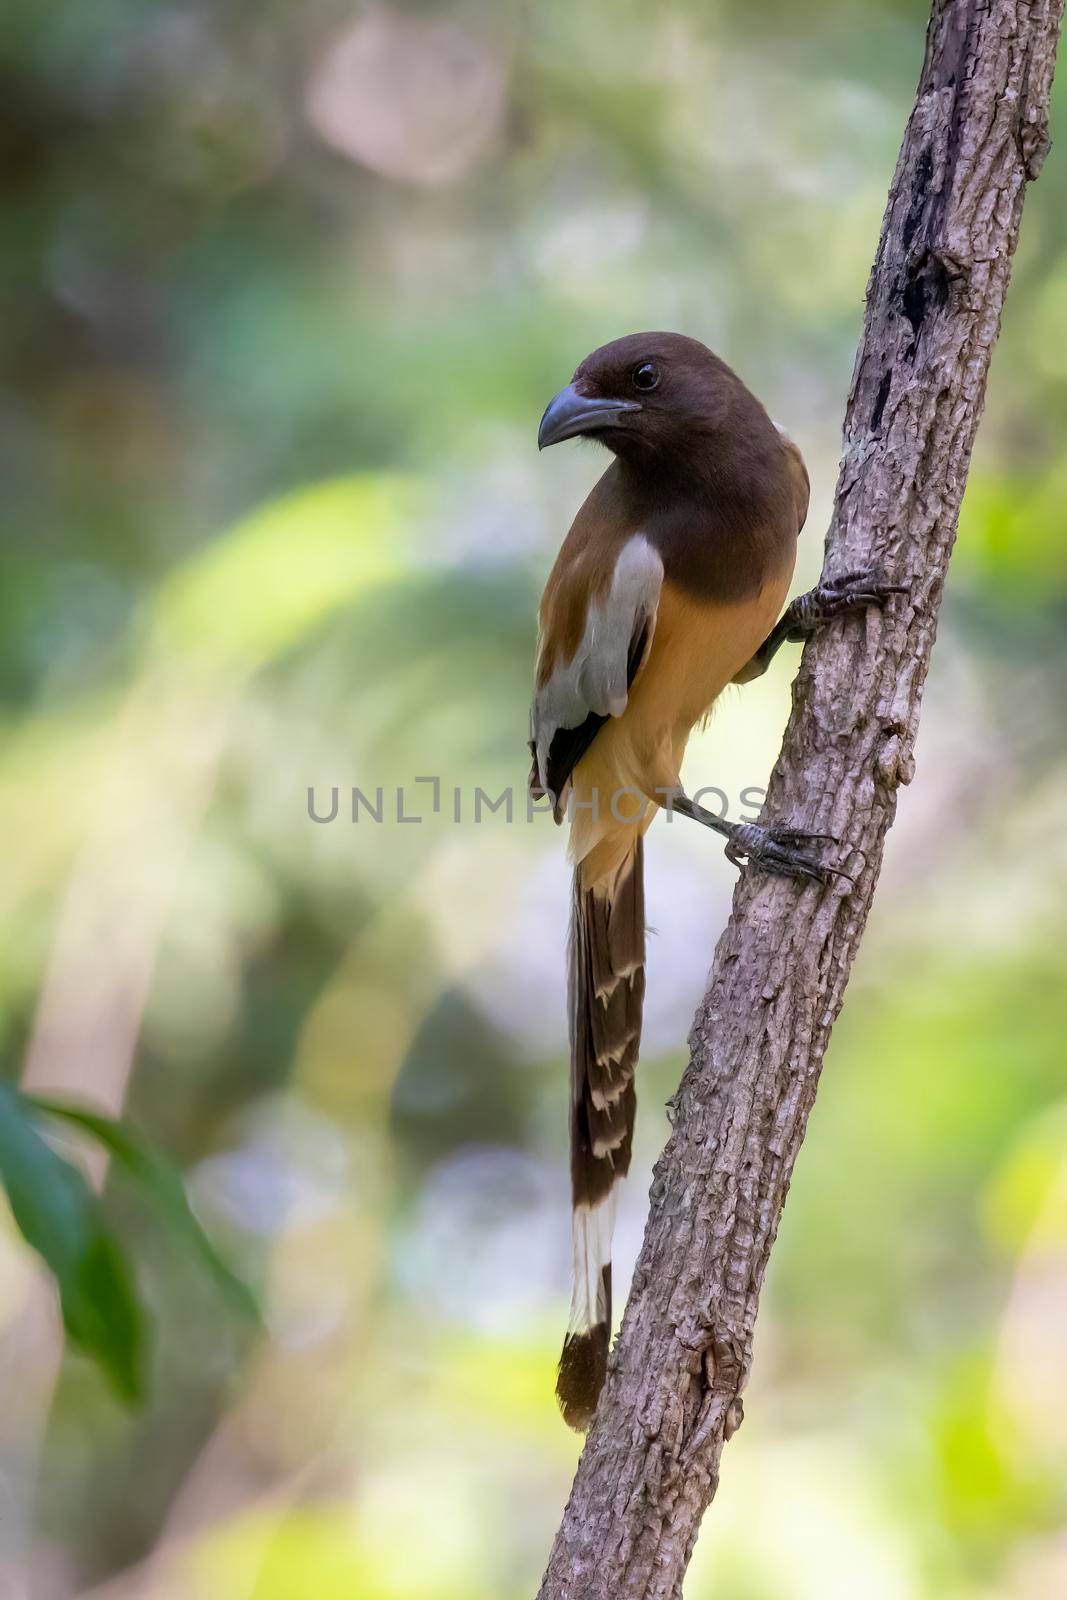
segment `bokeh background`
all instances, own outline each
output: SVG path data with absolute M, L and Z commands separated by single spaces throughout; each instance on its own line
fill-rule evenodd
M 562 940 L 568 887 L 561 835 L 523 805 L 535 601 L 557 544 L 602 461 L 578 444 L 537 457 L 539 412 L 590 347 L 637 327 L 676 327 L 703 338 L 734 364 L 804 447 L 816 487 L 797 588 L 817 574 L 867 273 L 922 53 L 926 6 L 913 0 L 357 4 L 354 0 L 9 0 L 1 29 L 3 579 L 0 585 L 0 1019 L 6 1076 L 129 1117 L 181 1166 L 198 1215 L 264 1304 L 265 1331 L 239 1317 L 118 1176 L 105 1185 L 106 1216 L 134 1260 L 152 1331 L 146 1402 L 128 1406 L 84 1354 L 62 1349 L 51 1284 L 6 1214 L 0 1230 L 0 1595 L 38 1600 L 517 1600 L 534 1592 L 577 1457 L 551 1398 L 569 1271 Z M 1065 1048 L 1067 612 L 1067 151 L 1058 144 L 1031 196 L 929 685 L 918 754 L 769 1274 L 746 1415 L 687 1581 L 689 1600 L 1044 1600 L 1067 1592 L 1067 1053 Z M 733 877 L 714 838 L 660 821 L 647 845 L 652 954 L 637 1156 L 619 1228 L 617 1278 L 624 1286 L 640 1239 L 649 1174 Z M 785 652 L 768 678 L 731 698 L 688 758 L 688 778 L 739 796 L 766 779 L 785 719 L 795 658 Z M 474 790 L 510 786 L 516 813 L 473 816 Z M 384 791 L 383 821 L 349 818 L 351 786 Z

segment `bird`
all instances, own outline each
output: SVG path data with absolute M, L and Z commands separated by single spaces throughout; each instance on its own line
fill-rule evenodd
M 544 411 L 537 436 L 540 449 L 580 436 L 607 448 L 613 458 L 576 514 L 546 583 L 539 609 L 534 690 L 530 722 L 530 796 L 551 802 L 556 822 L 569 821 L 573 885 L 568 950 L 573 1298 L 555 1386 L 564 1421 L 581 1432 L 590 1425 L 606 1375 L 611 1331 L 611 1243 L 618 1186 L 630 1167 L 636 1105 L 635 1080 L 645 986 L 644 834 L 659 810 L 681 813 L 725 835 L 727 856 L 736 864 L 826 885 L 836 872 L 821 859 L 826 836 L 791 827 L 729 821 L 691 801 L 679 775 L 688 740 L 726 686 L 759 677 L 781 644 L 806 639 L 822 622 L 869 605 L 882 605 L 895 588 L 870 569 L 827 579 L 783 610 L 809 505 L 809 477 L 799 449 L 730 367 L 699 340 L 674 332 L 644 332 L 621 337 L 591 352 Z

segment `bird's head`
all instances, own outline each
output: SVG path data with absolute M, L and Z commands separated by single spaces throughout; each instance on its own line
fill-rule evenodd
M 538 436 L 539 449 L 581 435 L 592 437 L 623 458 L 647 459 L 650 454 L 684 455 L 721 424 L 730 406 L 732 388 L 739 382 L 727 366 L 699 341 L 672 332 L 630 334 L 601 347 L 581 361 L 570 384 L 552 399 L 541 420 Z

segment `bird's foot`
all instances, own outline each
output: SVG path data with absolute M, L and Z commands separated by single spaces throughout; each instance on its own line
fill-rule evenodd
M 827 885 L 836 877 L 849 877 L 845 873 L 822 862 L 815 847 L 825 842 L 837 842 L 832 835 L 813 833 L 790 828 L 749 823 L 728 824 L 726 856 L 734 864 L 740 867 L 746 864 L 775 876 L 792 877 Z
M 675 791 L 671 795 L 669 809 L 703 824 L 726 837 L 726 857 L 737 866 L 749 865 L 776 876 L 794 877 L 827 885 L 837 876 L 852 881 L 849 874 L 823 863 L 814 847 L 826 843 L 837 843 L 835 836 L 785 827 L 728 821 Z
M 814 588 L 793 601 L 787 612 L 790 636 L 798 641 L 812 632 L 821 624 L 840 616 L 871 607 L 881 608 L 895 594 L 906 592 L 906 585 L 886 583 L 883 573 L 873 567 L 854 571 L 821 582 Z

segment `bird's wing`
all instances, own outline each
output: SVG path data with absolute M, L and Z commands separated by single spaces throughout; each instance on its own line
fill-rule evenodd
M 536 684 L 531 714 L 532 791 L 554 795 L 558 821 L 567 785 L 574 768 L 609 717 L 619 717 L 626 708 L 628 691 L 648 654 L 664 575 L 659 553 L 639 531 L 608 553 L 594 545 L 581 546 L 569 537 L 551 575 L 541 607 Z

